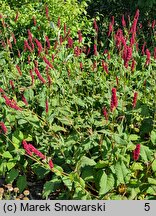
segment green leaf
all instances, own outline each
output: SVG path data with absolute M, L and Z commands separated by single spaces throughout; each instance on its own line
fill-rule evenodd
M 73 120 L 71 118 L 63 117 L 60 118 L 59 116 L 58 119 L 62 124 L 70 126 L 71 125 L 73 125 Z
M 117 182 L 118 186 L 120 184 L 125 184 L 126 183 L 125 180 L 129 172 L 129 171 L 125 165 L 123 161 L 118 161 L 115 165 L 115 173 L 117 178 Z
M 56 125 L 54 125 L 50 128 L 55 132 L 62 131 L 66 132 L 66 129 L 63 127 Z
M 16 169 L 12 169 L 7 175 L 6 180 L 8 183 L 12 183 L 17 177 L 19 173 L 20 172 Z
M 51 193 L 57 191 L 55 190 L 60 189 L 61 183 L 61 181 L 56 177 L 55 176 L 52 180 L 45 183 L 43 189 L 43 198 L 49 199 L 48 198 L 48 197 Z
M 135 141 L 139 139 L 139 136 L 135 134 L 130 134 L 129 139 L 131 141 Z
M 138 162 L 134 162 L 131 167 L 131 170 L 134 171 L 139 170 L 143 170 L 143 168 L 142 164 Z
M 95 166 L 96 169 L 100 169 L 106 167 L 110 166 L 109 165 L 109 161 L 101 161 L 97 162 L 97 164 Z
M 83 167 L 88 166 L 92 166 L 96 165 L 96 162 L 92 159 L 89 158 L 85 156 L 83 156 L 80 160 L 80 166 Z
M 99 195 L 103 195 L 107 193 L 109 191 L 113 189 L 115 181 L 113 176 L 112 174 L 108 175 L 107 176 L 105 172 L 103 172 L 103 173 L 100 180 L 99 184 L 100 188 L 99 191 Z
M 115 142 L 122 145 L 127 145 L 127 141 L 121 138 L 119 134 L 114 134 L 113 137 Z
M 140 151 L 140 155 L 143 161 L 146 162 L 153 160 L 152 159 L 152 154 L 153 154 L 151 150 L 150 151 L 149 147 L 142 145 L 141 146 Z
M 72 183 L 70 176 L 64 176 L 62 179 L 64 184 L 65 184 L 70 191 L 72 190 L 73 181 Z
M 63 171 L 62 167 L 58 166 L 59 165 L 54 164 L 53 172 L 58 176 L 62 176 Z
M 23 176 L 19 176 L 17 180 L 17 186 L 19 189 L 20 193 L 26 188 L 27 184 L 26 176 L 24 174 Z
M 24 138 L 24 136 L 22 132 L 17 130 L 13 133 L 12 137 L 12 141 L 14 145 L 15 148 L 18 149 L 19 149 L 20 144 Z
M 94 171 L 93 167 L 89 166 L 85 166 L 82 171 L 81 175 L 82 179 L 86 180 L 84 181 L 92 182 L 94 179 Z
M 11 158 L 13 158 L 9 151 L 7 151 L 3 153 L 2 156 L 2 157 L 7 158 L 13 159 Z
M 150 186 L 146 191 L 147 194 L 156 195 L 156 186 L 152 185 L 154 186 Z
M 152 164 L 152 171 L 155 172 L 156 172 L 156 160 L 154 160 Z
M 148 181 L 148 183 L 151 184 L 156 185 L 156 179 L 150 178 L 149 176 Z
M 27 123 L 27 120 L 23 119 L 19 119 L 21 120 L 18 120 L 18 124 L 21 125 Z
M 7 166 L 8 170 L 10 170 L 16 165 L 17 161 L 13 159 L 11 159 L 7 162 Z
M 153 129 L 151 132 L 151 141 L 153 145 L 156 145 L 156 133 Z

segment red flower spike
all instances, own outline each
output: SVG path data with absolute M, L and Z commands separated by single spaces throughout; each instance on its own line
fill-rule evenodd
M 78 37 L 79 43 L 82 43 L 82 34 L 80 30 L 78 32 Z
M 23 140 L 22 143 L 23 147 L 28 155 L 32 156 L 33 153 L 37 156 L 43 160 L 47 159 L 45 158 L 47 157 L 43 154 L 31 144 L 27 143 L 26 140 Z M 55 166 L 54 165 L 52 161 L 53 160 L 49 160 L 48 164 L 51 169 Z
M 45 9 L 46 11 L 46 16 L 49 21 L 49 10 L 47 4 Z
M 112 88 L 112 92 L 111 103 L 110 107 L 111 109 L 111 113 L 118 105 L 118 101 L 116 93 L 116 88 Z
M 24 95 L 22 93 L 22 101 L 26 104 L 24 105 L 28 106 L 28 103 Z
M 50 168 L 52 169 L 54 166 L 53 161 L 52 163 L 52 159 L 51 161 L 50 159 L 48 163 Z
M 20 76 L 22 76 L 22 73 L 19 66 L 17 65 L 16 64 L 16 69 L 17 69 Z
M 44 55 L 43 59 L 46 64 L 51 68 L 53 68 L 53 66 L 45 56 Z
M 131 66 L 131 71 L 134 72 L 136 63 L 136 62 L 133 58 Z
M 98 33 L 98 26 L 96 20 L 94 18 L 93 25 L 93 26 L 96 32 Z
M 139 9 L 137 9 L 135 14 L 134 19 L 137 19 L 138 21 L 139 16 L 139 12 L 140 14 Z
M 14 33 L 12 33 L 12 37 L 15 45 L 16 45 L 16 39 Z
M 52 54 L 52 60 L 54 63 L 55 56 L 56 55 Z
M 64 23 L 64 37 L 66 34 L 66 23 Z
M 3 89 L 1 87 L 0 89 L 0 93 L 5 93 Z
M 46 44 L 46 46 L 49 50 L 50 48 L 50 42 L 48 36 L 45 36 Z
M 144 56 L 145 52 L 145 49 L 146 43 L 145 41 L 142 47 L 142 53 Z
M 113 17 L 112 15 L 111 22 L 114 27 L 114 16 Z
M 102 112 L 103 112 L 103 116 L 104 116 L 107 121 L 108 119 L 108 115 L 107 111 L 105 107 L 103 107 Z
M 94 44 L 94 55 L 97 56 L 97 46 L 98 45 Z
M 12 51 L 12 45 L 11 41 L 7 38 L 7 44 Z
M 95 60 L 93 63 L 93 71 L 97 69 L 97 62 Z
M 32 70 L 30 68 L 30 74 L 32 82 L 32 86 L 34 83 L 34 76 Z
M 108 38 L 110 36 L 113 30 L 113 26 L 111 22 L 109 25 L 109 27 Z
M 133 108 L 137 107 L 136 106 L 138 94 L 137 92 L 134 92 L 133 100 L 132 105 Z
M 78 57 L 81 53 L 81 49 L 77 46 L 74 48 L 74 54 Z
M 10 80 L 9 82 L 12 89 L 13 91 L 15 88 L 13 80 Z
M 4 134 L 6 134 L 8 132 L 7 128 L 4 123 L 5 122 L 0 122 L 0 126 Z
M 60 30 L 60 28 L 61 24 L 60 17 L 58 17 L 58 20 L 57 25 Z
M 68 37 L 68 48 L 72 48 L 73 46 L 73 39 L 70 37 Z
M 103 61 L 105 60 L 102 60 L 102 66 L 104 70 L 107 74 L 109 73 L 107 64 Z
M 37 22 L 36 24 L 36 20 L 34 16 L 32 17 L 34 26 L 36 26 Z
M 146 60 L 145 65 L 146 66 L 150 64 L 150 57 L 151 55 L 149 50 L 147 48 L 145 51 L 146 56 Z
M 152 27 L 153 30 L 156 24 L 156 20 L 153 20 L 152 24 L 151 28 Z
M 122 15 L 122 26 L 125 27 L 126 27 L 126 23 L 124 17 L 124 15 Z
M 38 55 L 40 55 L 41 51 L 42 53 L 43 48 L 41 43 L 35 38 L 34 40 L 38 48 Z
M 5 101 L 6 105 L 16 110 L 22 111 L 21 110 L 23 109 L 19 107 L 14 99 L 10 100 L 12 99 L 9 99 L 5 94 L 1 96 L 5 99 Z
M 46 99 L 46 113 L 48 113 L 49 109 L 48 99 Z
M 44 155 L 37 149 L 31 144 L 28 144 L 28 147 L 30 151 L 39 157 L 44 160 L 46 158 L 45 155 Z
M 117 76 L 116 77 L 116 81 L 117 87 L 119 84 L 119 80 Z
M 18 51 L 18 56 L 20 59 L 21 56 L 19 48 L 17 51 Z
M 133 158 L 136 162 L 139 158 L 140 154 L 140 149 L 141 145 L 139 144 L 137 144 L 135 149 L 133 151 Z
M 16 16 L 14 21 L 17 22 L 19 15 L 18 11 L 17 10 Z
M 28 49 L 31 53 L 32 51 L 32 49 L 28 43 L 28 41 L 26 40 L 24 40 L 24 52 Z
M 50 87 L 52 83 L 52 80 L 49 74 L 48 75 L 48 71 L 47 74 L 48 86 Z
M 83 69 L 83 65 L 81 61 L 80 63 L 80 69 L 82 70 Z
M 36 74 L 40 81 L 44 84 L 46 83 L 46 81 L 42 76 L 39 71 L 38 68 L 35 68 L 34 70 Z

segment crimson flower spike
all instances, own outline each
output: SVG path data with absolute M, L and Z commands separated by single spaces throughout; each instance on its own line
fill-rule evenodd
M 109 27 L 108 38 L 110 36 L 113 30 L 113 24 L 111 23 L 110 22 Z
M 136 106 L 138 94 L 137 92 L 134 92 L 133 100 L 132 105 L 134 109 Z
M 15 88 L 13 80 L 10 80 L 9 83 L 13 91 Z
M 4 123 L 5 122 L 0 122 L 0 126 L 4 134 L 6 134 L 8 132 L 7 128 Z M 1 132 L 1 131 L 0 130 L 0 132 Z
M 51 68 L 53 68 L 53 66 L 45 56 L 44 55 L 43 59 L 46 64 Z
M 124 17 L 124 15 L 122 15 L 122 26 L 125 27 L 126 27 L 126 23 Z
M 20 76 L 22 76 L 22 73 L 20 68 L 17 64 L 16 67 L 16 68 Z
M 78 37 L 79 43 L 82 43 L 82 34 L 80 30 L 78 32 Z
M 150 64 L 150 57 L 151 55 L 149 50 L 147 48 L 145 51 L 146 56 L 146 60 L 145 65 L 146 66 Z
M 50 41 L 48 37 L 49 36 L 45 36 L 46 44 L 47 48 L 50 49 Z
M 98 33 L 98 26 L 96 20 L 94 18 L 93 25 L 93 26 L 96 32 Z
M 45 9 L 46 13 L 46 16 L 49 21 L 49 10 L 47 4 Z
M 107 121 L 108 119 L 108 115 L 107 111 L 105 107 L 102 108 L 103 116 L 104 116 Z
M 94 55 L 97 56 L 97 46 L 98 45 L 94 44 Z
M 16 16 L 14 21 L 17 22 L 19 15 L 18 11 L 17 10 Z
M 115 108 L 116 110 L 116 108 L 118 105 L 118 101 L 116 93 L 116 88 L 112 88 L 112 92 L 111 103 L 110 108 L 111 106 L 111 113 Z
M 36 20 L 34 16 L 32 17 L 33 21 L 35 27 L 37 23 L 36 24 Z
M 46 156 L 37 149 L 31 144 L 27 143 L 26 140 L 23 140 L 22 143 L 23 147 L 28 155 L 32 156 L 33 153 L 40 158 L 44 160 L 46 159 Z M 51 159 L 50 161 L 49 159 L 48 164 L 51 170 L 54 166 L 54 165 Z
M 27 107 L 28 105 L 28 103 L 23 93 L 21 97 L 21 98 L 23 102 L 24 102 Z
M 35 68 L 34 70 L 36 74 L 39 79 L 43 84 L 47 82 L 46 81 L 42 76 L 39 71 L 38 68 Z
M 136 162 L 139 158 L 140 154 L 140 149 L 141 145 L 139 144 L 137 144 L 135 149 L 133 151 L 133 158 Z
M 57 25 L 60 30 L 61 22 L 60 17 L 58 17 L 58 20 Z
M 49 109 L 48 99 L 46 99 L 46 113 L 48 113 Z

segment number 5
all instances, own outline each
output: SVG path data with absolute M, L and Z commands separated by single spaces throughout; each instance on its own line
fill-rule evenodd
M 149 211 L 150 209 L 150 203 L 145 203 L 144 209 L 145 211 Z

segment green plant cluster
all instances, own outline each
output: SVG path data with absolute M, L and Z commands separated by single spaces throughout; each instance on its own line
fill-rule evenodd
M 17 185 L 20 193 L 29 188 L 32 179 L 43 181 L 42 195 L 43 199 L 47 199 L 55 193 L 55 199 L 106 199 L 111 200 L 122 199 L 155 199 L 156 193 L 156 154 L 155 150 L 156 140 L 156 85 L 155 81 L 156 63 L 156 43 L 155 26 L 152 19 L 149 24 L 149 38 L 145 37 L 141 24 L 138 20 L 136 32 L 131 30 L 134 24 L 134 16 L 126 17 L 126 25 L 121 27 L 115 19 L 110 22 L 108 18 L 100 25 L 100 33 L 95 19 L 90 19 L 85 15 L 87 5 L 85 1 L 78 2 L 73 0 L 63 1 L 47 0 L 33 3 L 26 1 L 21 7 L 20 2 L 10 1 L 10 5 L 7 1 L 1 2 L 0 21 L 0 105 L 0 178 L 5 176 L 6 183 Z M 138 144 L 141 145 L 137 156 L 134 155 Z M 27 141 L 28 145 L 23 146 L 23 141 Z M 54 165 L 48 165 L 51 159 Z

